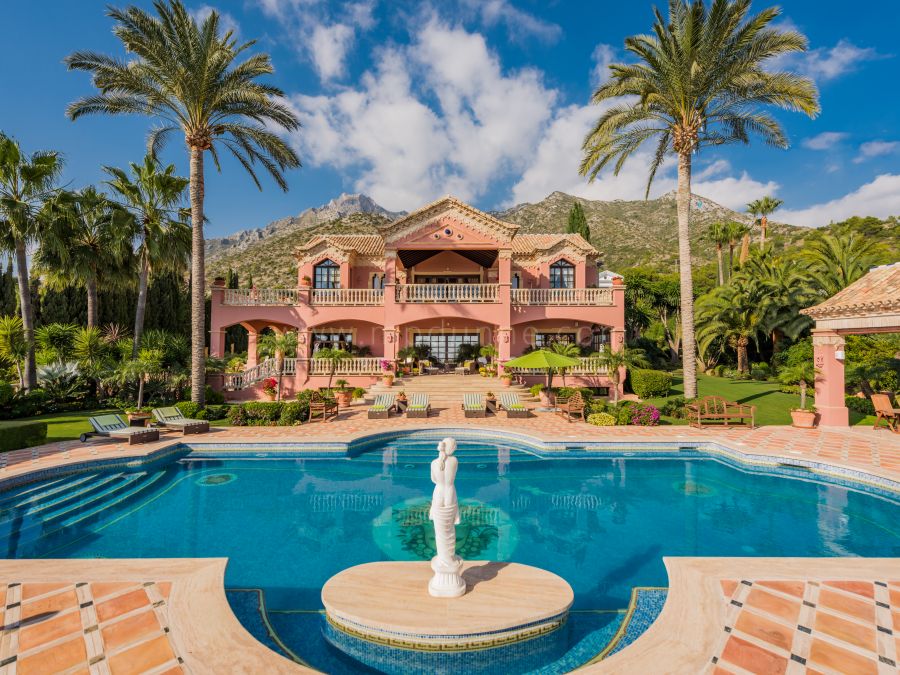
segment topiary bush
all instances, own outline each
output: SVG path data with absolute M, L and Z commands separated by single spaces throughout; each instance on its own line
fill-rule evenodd
M 31 421 L 29 422 L 16 422 L 5 425 L 0 430 L 0 452 L 15 450 L 40 445 L 46 442 L 47 432 L 47 423 L 43 421 Z
M 631 369 L 630 375 L 631 388 L 636 395 L 642 399 L 667 396 L 672 382 L 672 377 L 670 373 L 658 370 L 640 369 Z
M 862 398 L 854 396 L 845 396 L 845 404 L 848 409 L 857 413 L 868 416 L 871 415 L 875 415 L 874 403 L 868 398 Z
M 588 423 L 596 426 L 614 426 L 617 422 L 616 417 L 610 414 L 602 412 L 589 414 L 587 420 Z

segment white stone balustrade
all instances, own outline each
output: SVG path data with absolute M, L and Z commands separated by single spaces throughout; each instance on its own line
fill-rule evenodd
M 324 306 L 379 306 L 383 304 L 384 298 L 384 289 L 356 288 L 343 288 L 341 289 L 311 289 L 310 304 Z
M 499 284 L 405 284 L 396 286 L 397 302 L 406 303 L 494 303 L 499 301 Z
M 352 358 L 339 361 L 334 372 L 335 375 L 376 375 L 381 374 L 381 357 L 364 357 L 362 358 Z M 331 375 L 332 364 L 330 360 L 313 358 L 310 362 L 310 375 Z
M 511 290 L 511 300 L 513 305 L 562 306 L 613 306 L 613 288 L 535 288 L 523 289 Z

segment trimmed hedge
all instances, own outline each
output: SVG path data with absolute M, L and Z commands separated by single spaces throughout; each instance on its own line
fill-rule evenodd
M 617 418 L 610 414 L 600 412 L 602 413 L 594 413 L 587 416 L 587 423 L 598 426 L 613 426 L 617 424 Z
M 46 421 L 33 421 L 20 423 L 4 424 L 0 429 L 0 452 L 15 450 L 40 445 L 46 442 L 48 426 Z
M 185 417 L 192 419 L 205 420 L 218 420 L 227 417 L 230 406 L 228 404 L 212 405 L 207 405 L 205 408 L 194 402 L 190 401 L 179 401 L 174 406 L 179 409 Z
M 671 374 L 665 371 L 642 369 L 632 369 L 630 373 L 630 381 L 632 389 L 637 396 L 643 399 L 655 397 L 663 397 L 667 396 L 672 382 L 672 378 Z
M 298 393 L 295 401 L 267 402 L 256 401 L 233 405 L 228 409 L 228 420 L 232 426 L 293 426 L 308 421 L 310 397 L 316 392 L 312 390 L 304 390 Z
M 853 396 L 845 396 L 845 404 L 848 409 L 857 413 L 868 416 L 875 415 L 874 405 L 870 399 Z

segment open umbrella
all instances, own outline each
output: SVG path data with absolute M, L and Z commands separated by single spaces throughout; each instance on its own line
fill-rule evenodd
M 564 368 L 579 365 L 580 361 L 578 359 L 541 349 L 534 351 L 525 355 L 510 360 L 504 363 L 504 368 L 546 369 L 547 373 L 547 388 L 550 389 L 552 381 L 553 370 L 557 368 Z

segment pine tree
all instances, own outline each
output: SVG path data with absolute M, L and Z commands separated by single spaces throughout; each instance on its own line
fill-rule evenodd
M 587 222 L 586 217 L 580 202 L 574 201 L 573 205 L 568 218 L 567 233 L 580 234 L 586 241 L 590 242 L 591 233 Z

